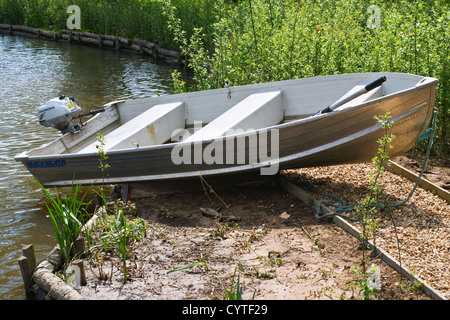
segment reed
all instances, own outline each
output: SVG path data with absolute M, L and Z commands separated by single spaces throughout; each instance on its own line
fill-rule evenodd
M 138 38 L 157 43 L 162 47 L 169 49 L 178 49 L 178 44 L 174 39 L 174 35 L 168 27 L 163 4 L 167 1 L 145 0 L 21 0 L 0 0 L 0 23 L 24 25 L 37 28 L 57 30 L 67 29 L 66 23 L 69 16 L 66 9 L 71 5 L 77 5 L 81 12 L 81 30 L 101 34 L 108 34 L 132 39 Z M 168 2 L 177 9 L 177 16 L 182 22 L 183 29 L 188 30 L 189 37 L 194 27 L 200 26 L 209 31 L 209 39 L 212 39 L 212 27 L 215 19 L 214 10 L 214 0 L 173 0 Z
M 76 255 L 75 242 L 80 235 L 84 227 L 85 220 L 89 216 L 88 209 L 90 202 L 85 202 L 85 198 L 89 191 L 85 191 L 82 195 L 81 185 L 72 185 L 69 192 L 70 196 L 68 197 L 61 196 L 56 192 L 54 196 L 38 182 L 48 201 L 46 204 L 56 239 L 58 243 L 64 263 L 68 264 Z

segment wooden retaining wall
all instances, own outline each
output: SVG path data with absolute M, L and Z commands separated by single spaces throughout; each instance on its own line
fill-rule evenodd
M 418 185 L 420 187 L 425 190 L 429 191 L 443 199 L 450 204 L 450 192 L 436 185 L 422 177 Z M 413 182 L 417 182 L 419 175 L 409 170 L 390 160 L 389 159 L 386 169 L 390 172 L 404 177 Z
M 59 246 L 55 246 L 52 251 L 37 264 L 33 245 L 27 245 L 22 248 L 22 256 L 18 258 L 18 262 L 23 279 L 25 292 L 27 297 L 31 297 L 37 300 L 85 300 L 73 286 L 66 284 L 64 280 L 54 273 L 63 267 L 63 260 Z M 86 254 L 86 241 L 84 232 L 77 240 L 75 244 L 77 255 L 81 258 Z M 77 259 L 70 263 L 80 269 L 80 286 L 87 285 L 84 270 L 84 259 Z M 92 217 L 84 226 L 85 230 L 90 230 L 100 215 L 105 214 L 105 206 L 96 209 Z
M 34 28 L 21 25 L 0 24 L 0 34 L 4 34 L 42 39 L 46 40 L 66 42 L 70 44 L 87 45 L 103 48 L 108 48 L 110 49 L 149 55 L 154 59 L 161 59 L 181 65 L 186 65 L 185 55 L 181 52 L 170 50 L 163 48 L 154 43 L 140 39 L 131 40 L 126 38 L 109 35 L 102 35 L 86 32 L 80 32 L 68 30 L 64 30 L 58 32 Z

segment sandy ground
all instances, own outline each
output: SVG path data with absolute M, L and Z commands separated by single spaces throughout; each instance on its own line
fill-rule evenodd
M 362 253 L 357 240 L 327 220 L 316 220 L 314 209 L 277 187 L 267 185 L 216 190 L 218 196 L 204 191 L 162 195 L 135 200 L 139 215 L 148 225 L 146 238 L 132 244 L 131 255 L 128 260 L 128 281 L 124 284 L 120 260 L 109 254 L 100 265 L 91 258 L 85 260 L 88 284 L 79 291 L 85 299 L 173 300 L 190 299 L 223 299 L 227 291 L 232 291 L 239 277 L 244 299 L 305 300 L 316 300 L 361 299 L 352 269 L 362 262 Z M 425 300 L 429 298 L 376 257 L 371 257 L 371 263 L 380 269 L 381 290 L 376 291 L 378 299 L 414 300 Z M 206 209 L 214 209 L 226 219 L 214 218 Z M 107 280 L 98 280 L 99 266 L 107 276 Z M 168 274 L 168 271 L 191 264 L 197 265 Z M 231 209 L 224 208 L 224 201 Z

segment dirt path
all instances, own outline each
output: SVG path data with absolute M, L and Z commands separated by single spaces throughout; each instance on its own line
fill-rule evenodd
M 280 189 L 269 185 L 255 187 L 237 188 L 217 191 L 219 196 L 231 209 L 218 210 L 222 215 L 233 218 L 228 221 L 216 219 L 201 208 L 217 209 L 222 206 L 221 201 L 212 194 L 207 195 L 203 192 L 192 192 L 159 196 L 136 200 L 136 206 L 140 215 L 150 226 L 145 240 L 133 244 L 132 254 L 128 261 L 129 280 L 124 284 L 119 260 L 110 256 L 104 260 L 101 266 L 108 279 L 98 280 L 99 269 L 91 259 L 86 260 L 88 284 L 79 291 L 87 299 L 169 299 L 173 300 L 188 299 L 222 299 L 227 291 L 231 289 L 239 277 L 244 299 L 306 300 L 319 299 L 361 299 L 352 269 L 361 262 L 362 254 L 357 240 L 330 222 L 315 219 L 312 208 Z M 378 258 L 373 261 L 380 268 L 381 280 L 381 290 L 377 293 L 379 299 L 429 299 L 426 295 L 408 285 L 406 281 Z M 167 271 L 197 262 L 195 266 L 171 273 Z

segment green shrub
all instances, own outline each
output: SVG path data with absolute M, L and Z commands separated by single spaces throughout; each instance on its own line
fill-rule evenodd
M 436 142 L 439 151 L 445 156 L 449 153 L 450 133 L 448 129 L 450 121 L 449 72 L 450 3 L 442 0 L 424 0 L 413 2 L 405 0 L 377 3 L 379 11 L 379 24 L 369 28 L 367 22 L 373 18 L 373 11 L 368 10 L 373 2 L 365 0 L 306 1 L 245 0 L 234 2 L 216 1 L 217 20 L 213 28 L 213 50 L 208 50 L 208 38 L 212 32 L 192 32 L 188 34 L 181 21 L 177 22 L 177 10 L 173 10 L 169 25 L 178 39 L 181 35 L 185 38 L 179 42 L 189 59 L 196 83 L 195 90 L 202 90 L 255 83 L 332 74 L 360 72 L 403 72 L 435 77 L 440 80 L 437 90 L 436 105 L 439 109 Z

